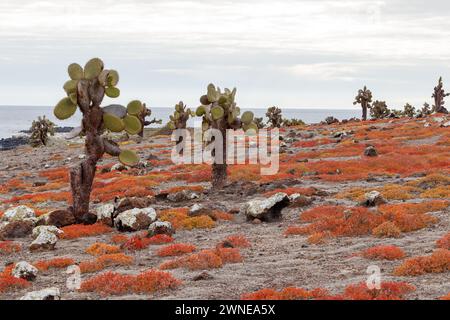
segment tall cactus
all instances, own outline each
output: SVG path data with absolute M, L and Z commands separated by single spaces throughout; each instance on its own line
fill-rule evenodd
M 391 113 L 391 112 L 387 105 L 385 101 L 380 101 L 376 100 L 372 105 L 370 109 L 370 113 L 372 118 L 375 119 L 382 119 L 388 117 Z
M 266 116 L 268 119 L 268 124 L 270 124 L 270 127 L 275 128 L 280 128 L 282 125 L 283 120 L 282 117 L 282 110 L 279 108 L 275 106 L 274 106 L 267 109 Z
M 147 122 L 146 118 L 151 116 L 152 112 L 150 108 L 147 108 L 146 104 L 144 103 L 143 102 L 142 107 L 143 105 L 141 113 L 136 116 L 140 119 L 142 126 L 142 127 L 141 131 L 137 134 L 141 137 L 143 137 L 144 133 L 144 127 L 153 124 L 161 124 L 163 120 L 154 118 L 152 120 L 148 121 Z
M 442 77 L 440 77 L 438 81 L 438 85 L 434 88 L 434 93 L 433 91 L 432 97 L 432 99 L 433 97 L 435 102 L 433 107 L 433 111 L 439 113 L 448 113 L 448 111 L 444 106 L 445 103 L 444 98 L 450 95 L 450 93 L 445 93 L 443 86 Z
M 170 120 L 168 124 L 169 128 L 173 130 L 176 129 L 186 129 L 187 123 L 190 117 L 194 117 L 195 116 L 195 112 L 191 111 L 188 107 L 186 110 L 186 106 L 181 100 L 179 103 L 175 105 L 175 109 L 174 114 L 170 116 Z
M 405 116 L 410 117 L 414 117 L 415 115 L 415 108 L 411 105 L 409 103 L 405 103 L 407 104 L 404 107 L 404 109 L 402 113 Z
M 103 108 L 100 106 L 105 95 L 112 98 L 120 96 L 120 91 L 116 86 L 119 80 L 119 75 L 117 71 L 104 69 L 103 61 L 98 58 L 93 58 L 87 62 L 84 68 L 75 63 L 69 65 L 68 72 L 70 79 L 63 85 L 68 97 L 61 99 L 54 109 L 54 115 L 61 120 L 69 119 L 79 108 L 82 114 L 82 132 L 85 137 L 85 160 L 70 169 L 70 181 L 73 199 L 73 203 L 70 209 L 79 223 L 90 223 L 95 222 L 96 216 L 89 213 L 89 203 L 97 162 L 107 153 L 113 156 L 117 156 L 122 163 L 132 166 L 139 162 L 139 158 L 134 152 L 127 150 L 121 150 L 118 144 L 102 135 L 106 129 L 112 132 L 120 132 L 125 131 L 130 134 L 137 134 L 142 130 L 142 124 L 137 116 L 142 110 L 142 103 L 132 102 L 125 108 L 119 105 L 114 105 Z
M 236 130 L 241 128 L 245 131 L 251 130 L 258 131 L 257 125 L 253 122 L 254 116 L 253 112 L 246 111 L 240 117 L 240 109 L 235 102 L 236 88 L 232 90 L 225 88 L 223 93 L 218 86 L 217 89 L 213 84 L 209 84 L 207 88 L 207 93 L 200 98 L 201 105 L 196 110 L 196 115 L 203 118 L 202 125 L 202 129 L 205 131 L 211 128 L 219 130 L 223 138 L 223 158 L 219 160 L 216 156 L 212 165 L 212 185 L 213 189 L 221 189 L 226 183 L 227 178 L 226 147 L 226 130 L 231 129 Z
M 372 91 L 368 90 L 366 86 L 364 86 L 364 88 L 359 90 L 354 102 L 353 101 L 353 105 L 360 104 L 362 108 L 362 120 L 367 120 L 367 109 L 370 108 L 370 104 L 372 101 Z
M 48 141 L 48 137 L 49 135 L 53 136 L 55 132 L 54 131 L 55 124 L 45 117 L 46 116 L 40 117 L 39 115 L 38 119 L 33 121 L 30 130 L 31 133 L 30 138 L 30 145 L 33 147 L 46 146 Z

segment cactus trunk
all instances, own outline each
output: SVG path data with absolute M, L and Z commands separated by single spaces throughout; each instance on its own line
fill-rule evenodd
M 223 144 L 222 148 L 223 152 L 223 156 L 222 163 L 213 163 L 212 166 L 212 188 L 217 190 L 221 189 L 226 185 L 227 179 L 227 173 L 226 152 L 227 154 L 226 145 L 226 130 L 221 130 L 222 135 L 223 139 Z
M 85 148 L 86 159 L 71 169 L 70 173 L 71 187 L 73 200 L 72 211 L 78 223 L 92 223 L 96 221 L 95 216 L 89 213 L 89 204 L 93 181 L 95 176 L 97 162 L 103 155 L 105 151 L 104 143 L 98 132 L 101 126 L 103 113 L 99 106 L 94 106 L 83 112 L 83 124 L 86 133 Z
M 367 120 L 367 104 L 365 103 L 363 104 L 362 105 L 362 120 L 365 121 Z

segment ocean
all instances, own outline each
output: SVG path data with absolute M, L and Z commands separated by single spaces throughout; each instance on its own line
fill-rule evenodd
M 18 135 L 20 131 L 29 129 L 33 120 L 40 116 L 44 115 L 52 121 L 58 126 L 65 127 L 75 127 L 80 125 L 81 115 L 79 111 L 71 118 L 63 121 L 56 119 L 53 115 L 53 107 L 47 106 L 0 106 L 0 118 L 2 121 L 0 128 L 0 138 L 7 138 L 14 135 Z M 355 117 L 360 117 L 361 113 L 360 109 L 355 107 L 355 109 L 309 109 L 305 108 L 293 109 L 282 109 L 284 118 L 292 119 L 293 118 L 300 119 L 307 123 L 317 123 L 323 120 L 328 116 L 333 116 L 340 120 Z M 152 112 L 151 120 L 154 117 L 162 119 L 165 124 L 169 119 L 169 115 L 173 113 L 174 108 L 151 108 Z M 266 109 L 259 109 L 245 108 L 245 110 L 249 110 L 254 112 L 255 116 L 264 118 L 264 122 L 268 121 L 265 115 Z M 195 122 L 191 119 L 188 125 L 193 126 Z M 155 127 L 160 125 L 151 125 Z

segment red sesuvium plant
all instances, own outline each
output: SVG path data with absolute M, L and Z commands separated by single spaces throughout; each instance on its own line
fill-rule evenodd
M 97 224 L 87 225 L 79 224 L 63 227 L 60 229 L 64 232 L 61 236 L 62 239 L 74 239 L 83 237 L 87 237 L 94 236 L 107 233 L 113 231 L 113 229 L 105 225 L 100 223 L 95 223 Z
M 38 270 L 42 271 L 46 271 L 53 268 L 56 269 L 65 268 L 69 266 L 74 265 L 75 263 L 74 259 L 70 258 L 52 258 L 54 259 L 44 260 L 40 260 L 33 263 L 33 264 Z
M 176 243 L 178 244 L 174 244 L 163 247 L 158 250 L 156 254 L 161 257 L 176 256 L 185 255 L 183 254 L 191 253 L 197 249 L 194 245 L 181 243 Z
M 0 273 L 0 294 L 7 292 L 11 290 L 27 288 L 27 287 L 32 286 L 30 282 L 24 279 L 14 277 L 11 273 L 14 268 L 15 264 L 11 264 L 7 266 L 6 266 L 4 270 Z
M 224 241 L 220 242 L 216 247 L 217 248 L 247 248 L 251 246 L 251 245 L 247 238 L 243 235 L 232 235 L 227 237 Z
M 361 252 L 361 255 L 365 258 L 373 260 L 394 260 L 401 259 L 405 257 L 405 255 L 404 251 L 400 248 L 396 246 L 392 245 L 379 245 L 381 246 L 377 246 L 366 249 Z
M 0 255 L 5 254 L 5 255 L 9 254 L 16 253 L 20 252 L 22 249 L 21 245 L 15 242 L 11 241 L 0 241 Z
M 161 234 L 150 237 L 148 237 L 144 234 L 140 235 L 136 235 L 130 238 L 120 246 L 124 249 L 131 251 L 137 251 L 142 250 L 146 248 L 150 245 L 160 245 L 169 243 L 173 242 L 173 238 L 168 235 Z
M 127 294 L 128 293 L 145 294 L 149 294 L 165 290 L 177 288 L 181 283 L 181 281 L 173 277 L 170 273 L 157 270 L 149 270 L 137 275 L 128 275 L 110 272 L 95 276 L 83 282 L 80 289 L 81 292 L 94 292 L 103 296 Z
M 415 276 L 422 275 L 428 273 L 440 273 L 450 271 L 450 250 L 442 249 L 436 249 L 431 255 L 427 256 L 420 256 L 411 258 L 406 260 L 399 266 L 394 270 L 394 275 L 399 276 Z
M 414 286 L 404 282 L 382 282 L 380 289 L 369 289 L 364 281 L 360 283 L 347 285 L 342 294 L 332 295 L 325 289 L 321 288 L 317 288 L 312 290 L 308 290 L 301 288 L 291 287 L 285 288 L 280 291 L 268 288 L 262 289 L 256 292 L 243 294 L 241 297 L 242 300 L 400 300 L 404 299 L 406 295 L 416 290 Z
M 437 247 L 443 249 L 450 250 L 450 232 L 449 232 L 441 238 L 436 241 L 436 243 Z
M 119 253 L 121 250 L 119 246 L 106 244 L 107 243 L 94 243 L 85 250 L 88 254 L 95 256 L 103 255 L 106 254 L 110 254 Z
M 102 108 L 101 104 L 105 95 L 112 98 L 120 96 L 120 91 L 116 86 L 119 80 L 118 71 L 105 69 L 103 61 L 98 58 L 93 58 L 87 62 L 84 68 L 75 63 L 69 64 L 68 71 L 70 78 L 64 85 L 67 97 L 60 100 L 54 109 L 54 115 L 61 120 L 69 119 L 79 108 L 82 114 L 82 125 L 72 134 L 76 136 L 81 134 L 85 135 L 85 150 L 86 158 L 70 170 L 70 182 L 73 200 L 70 209 L 79 223 L 95 223 L 95 215 L 89 213 L 89 204 L 97 163 L 106 153 L 112 156 L 118 156 L 120 161 L 127 165 L 135 165 L 140 161 L 134 152 L 128 150 L 122 151 L 118 144 L 104 136 L 105 129 L 114 132 L 120 132 L 125 130 L 130 134 L 138 134 L 142 128 L 142 124 L 137 115 L 143 110 L 143 105 L 138 101 L 132 101 L 127 108 L 118 108 L 114 105 Z

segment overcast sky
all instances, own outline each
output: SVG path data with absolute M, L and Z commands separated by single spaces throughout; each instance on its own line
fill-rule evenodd
M 375 1 L 370 0 L 308 1 L 224 0 L 220 1 L 124 0 L 49 0 L 45 1 L 17 0 L 0 0 L 0 105 L 54 105 L 64 94 L 62 86 L 67 77 L 66 66 L 72 62 L 83 64 L 91 57 L 102 57 L 107 68 L 117 69 L 121 76 L 119 86 L 123 95 L 116 101 L 123 103 L 138 98 L 158 107 L 172 106 L 180 99 L 195 107 L 208 82 L 212 82 L 222 87 L 238 87 L 237 99 L 241 107 L 266 107 L 276 105 L 286 108 L 305 107 L 351 108 L 356 91 L 366 83 L 377 99 L 386 100 L 389 106 L 398 108 L 409 102 L 417 105 L 431 100 L 431 91 L 441 74 L 450 92 L 450 1 L 397 0 Z

